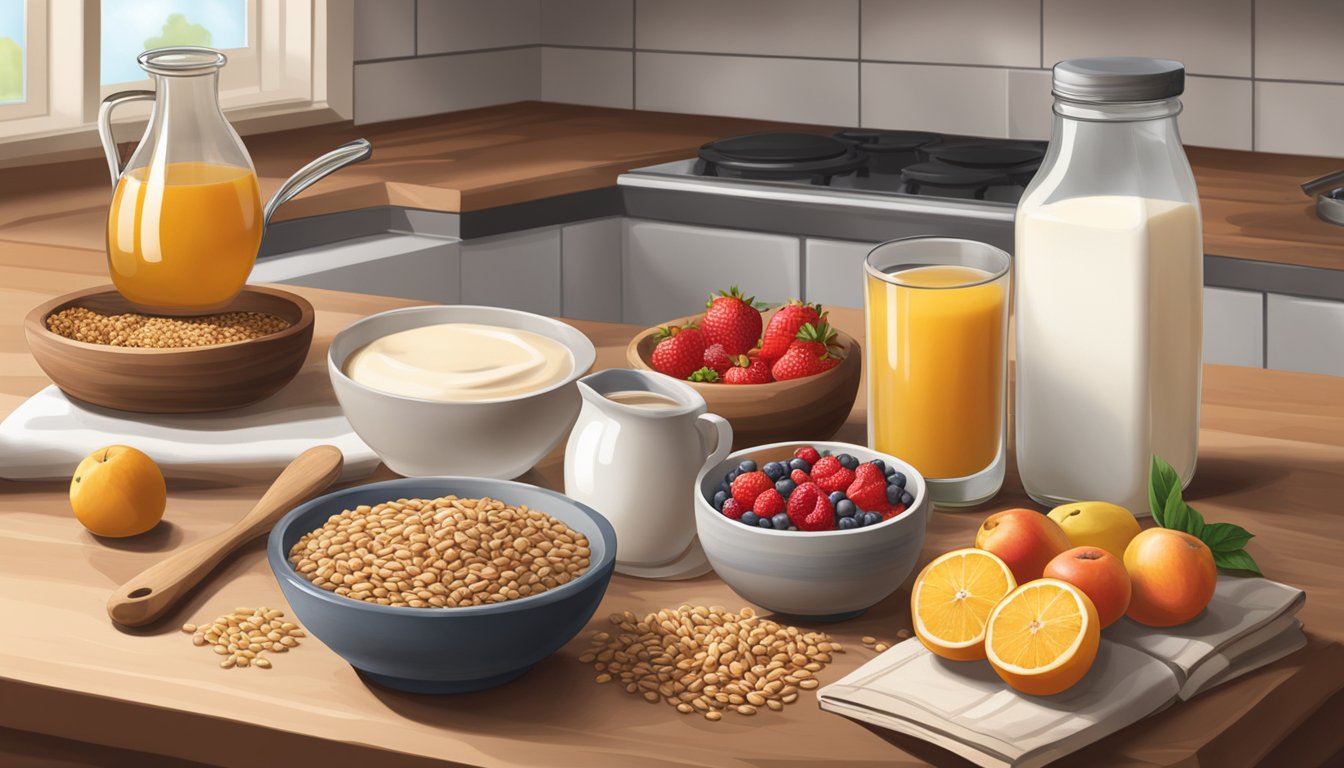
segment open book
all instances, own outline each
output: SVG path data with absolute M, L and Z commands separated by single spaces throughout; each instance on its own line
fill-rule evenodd
M 1301 623 L 1294 617 L 1306 599 L 1301 590 L 1264 579 L 1220 576 L 1213 600 L 1202 615 L 1184 626 L 1152 629 L 1124 618 L 1104 631 L 1095 663 L 1080 683 L 1056 696 L 1038 697 L 1017 693 L 1006 685 L 985 662 L 951 662 L 929 653 L 916 638 L 900 643 L 819 693 L 820 708 L 931 742 L 982 766 L 1029 767 L 1044 765 L 1171 705 L 1292 653 L 1307 644 Z

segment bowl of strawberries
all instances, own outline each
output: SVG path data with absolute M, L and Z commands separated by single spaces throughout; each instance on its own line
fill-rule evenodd
M 734 287 L 711 296 L 703 313 L 679 318 L 636 335 L 627 348 L 627 361 L 631 367 L 658 372 L 685 381 L 704 398 L 710 411 L 726 418 L 733 425 L 735 449 L 787 439 L 826 440 L 840 429 L 852 409 L 860 382 L 861 354 L 856 339 L 832 327 L 823 307 L 794 299 L 776 308 L 765 308 Z

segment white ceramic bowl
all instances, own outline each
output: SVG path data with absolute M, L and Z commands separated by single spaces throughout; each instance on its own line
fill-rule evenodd
M 723 461 L 707 468 L 696 478 L 696 522 L 699 539 L 715 572 L 742 598 L 774 612 L 827 621 L 839 621 L 857 616 L 895 591 L 912 572 L 922 546 L 931 508 L 924 478 L 907 462 L 848 442 L 776 442 L 732 453 Z M 872 527 L 814 532 L 776 530 L 751 527 L 729 519 L 713 508 L 711 501 L 725 474 L 745 459 L 754 459 L 758 465 L 791 457 L 794 449 L 809 444 L 823 452 L 851 454 L 863 462 L 878 459 L 904 473 L 915 502 L 904 512 Z
M 595 347 L 583 333 L 562 322 L 522 311 L 485 306 L 439 305 L 390 310 L 358 320 L 337 334 L 328 348 L 328 370 L 335 393 L 344 413 L 356 433 L 394 471 L 404 476 L 453 475 L 509 479 L 526 472 L 559 443 L 576 420 L 581 401 L 574 382 L 589 371 L 595 359 Z M 357 383 L 343 373 L 344 363 L 353 352 L 377 338 L 409 329 L 441 323 L 474 323 L 531 331 L 565 344 L 573 358 L 573 369 L 564 380 L 548 388 L 517 396 L 483 401 L 452 403 L 395 395 Z

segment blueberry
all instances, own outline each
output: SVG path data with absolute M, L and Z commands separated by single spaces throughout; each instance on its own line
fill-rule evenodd
M 726 481 L 731 484 L 734 481 L 740 476 L 741 472 L 735 469 L 729 472 L 726 476 Z
M 883 521 L 882 514 L 875 512 L 865 512 L 863 516 L 863 524 L 865 527 L 875 525 Z
M 904 488 L 907 482 L 907 479 L 904 473 L 898 471 L 890 476 L 889 483 L 899 487 Z
M 901 499 L 901 503 L 907 506 L 909 506 L 913 503 L 914 499 L 913 495 L 908 492 L 903 492 Z
M 791 479 L 786 477 L 777 481 L 774 486 L 776 491 L 782 496 L 786 498 L 797 488 L 796 483 Z
M 795 470 L 795 469 L 810 473 L 811 465 L 803 459 L 799 458 L 794 458 L 789 463 L 790 470 Z
M 886 490 L 886 497 L 888 504 L 893 505 L 893 506 L 901 503 L 901 498 L 904 492 L 899 486 L 889 485 Z
M 772 529 L 773 527 L 772 518 L 758 518 L 757 522 L 757 526 L 763 528 Z
M 790 526 L 792 524 L 786 512 L 779 512 L 770 519 L 775 530 L 787 530 Z
M 716 510 L 721 511 L 727 499 L 731 496 L 727 493 L 721 490 L 716 492 L 713 498 L 713 506 Z
M 839 517 L 844 518 L 852 517 L 857 513 L 857 508 L 853 501 L 847 499 L 843 499 L 835 505 L 835 512 Z
M 853 529 L 859 526 L 858 520 L 854 517 L 841 517 L 837 523 L 838 528 L 845 530 Z
M 718 490 L 726 494 L 731 495 L 731 486 L 729 482 L 725 481 L 720 484 Z
M 898 471 L 893 467 L 885 467 L 884 474 L 888 482 L 892 482 L 891 481 L 892 476 Z
M 762 470 L 772 481 L 777 481 L 788 475 L 787 468 L 782 464 L 778 462 L 770 462 L 765 464 Z
M 857 468 L 859 464 L 859 460 L 850 454 L 843 453 L 837 455 L 836 458 L 842 467 L 852 470 Z
M 755 461 L 749 459 L 747 460 L 743 460 L 738 466 L 739 471 L 742 473 L 749 473 L 757 470 L 757 465 Z
M 743 513 L 740 519 L 740 522 L 746 525 L 753 526 L 757 525 L 760 518 L 752 511 L 748 511 Z
M 881 471 L 886 475 L 887 469 L 884 461 L 880 459 L 876 459 L 869 462 L 867 462 L 877 467 Z
M 829 501 L 833 506 L 837 505 L 841 501 L 847 498 L 846 494 L 842 491 L 836 491 L 829 493 Z

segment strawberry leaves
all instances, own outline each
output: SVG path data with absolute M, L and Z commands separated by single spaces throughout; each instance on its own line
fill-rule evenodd
M 1212 551 L 1216 565 L 1221 570 L 1246 572 L 1256 575 L 1263 575 L 1254 559 L 1244 548 L 1254 535 L 1240 526 L 1230 523 L 1207 523 L 1202 515 L 1183 501 L 1179 477 L 1170 464 L 1154 454 L 1152 458 L 1148 490 L 1150 510 L 1156 523 L 1162 527 L 1185 532 L 1195 536 L 1205 543 Z

